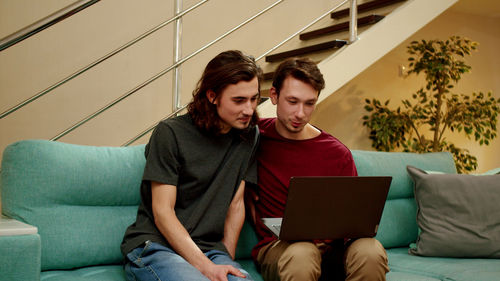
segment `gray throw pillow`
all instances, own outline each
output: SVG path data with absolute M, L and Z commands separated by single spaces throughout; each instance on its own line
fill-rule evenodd
M 453 257 L 469 257 L 500 258 L 500 175 L 490 175 L 478 176 L 458 174 L 428 174 L 424 171 L 411 166 L 407 166 L 407 171 L 415 183 L 414 188 L 418 210 L 417 221 L 420 231 L 415 247 L 408 250 L 412 254 L 426 256 Z

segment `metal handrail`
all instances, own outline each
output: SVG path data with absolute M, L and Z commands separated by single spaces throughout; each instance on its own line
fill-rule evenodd
M 66 83 L 101 63 L 129 47 L 160 29 L 188 13 L 203 4 L 210 0 L 203 0 L 185 10 L 177 15 L 153 28 L 130 41 L 93 62 L 61 80 L 40 92 L 22 102 L 0 114 L 0 119 L 1 119 L 23 107 L 48 93 L 60 86 Z
M 147 134 L 148 133 L 153 130 L 157 126 L 158 122 L 155 123 L 142 132 L 122 145 L 123 146 L 128 146 Z M 189 105 L 187 104 L 185 104 L 173 112 L 171 113 L 161 120 L 162 121 L 170 118 L 177 115 L 179 113 L 183 110 Z
M 258 61 L 284 44 L 289 41 L 293 38 L 297 36 L 297 35 L 313 25 L 323 18 L 339 8 L 343 5 L 349 1 L 354 1 L 352 0 L 345 0 L 339 4 L 326 12 L 302 28 L 298 31 L 294 33 L 267 51 L 260 56 L 255 59 Z M 122 145 L 123 146 L 128 146 L 136 141 L 145 135 L 153 130 L 157 125 L 157 123 L 154 124 Z M 189 104 L 185 104 L 174 112 L 168 115 L 160 121 L 162 121 L 174 116 L 186 108 Z M 352 17 L 350 20 L 352 21 Z
M 118 103 L 159 78 L 171 70 L 180 65 L 224 38 L 230 34 L 266 12 L 285 0 L 278 0 L 272 4 L 233 28 L 209 43 L 169 67 L 155 75 L 151 78 L 142 83 L 94 113 L 86 117 L 49 140 L 55 141 L 59 139 L 94 118 Z
M 61 21 L 96 3 L 101 0 L 80 0 L 41 19 L 20 30 L 17 31 L 5 37 L 0 40 L 0 52 L 24 40 Z

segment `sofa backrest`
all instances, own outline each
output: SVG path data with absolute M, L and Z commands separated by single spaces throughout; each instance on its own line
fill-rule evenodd
M 38 227 L 42 242 L 42 270 L 55 269 L 66 269 L 91 265 L 119 263 L 122 259 L 119 247 L 126 227 L 134 222 L 140 198 L 139 188 L 145 163 L 144 152 L 144 145 L 125 147 L 100 147 L 76 145 L 40 140 L 26 140 L 9 145 L 4 151 L 0 184 L 2 195 L 2 210 L 4 214 Z M 449 173 L 457 173 L 451 154 L 443 152 L 422 154 L 352 150 L 359 176 L 379 175 L 392 175 L 393 179 L 377 236 L 378 240 L 387 248 L 396 247 L 405 247 L 416 240 L 418 230 L 416 223 L 416 206 L 413 196 L 413 184 L 406 171 L 406 165 L 412 165 L 425 170 L 431 170 Z M 258 240 L 250 225 L 246 223 L 243 228 L 237 250 L 237 258 L 249 258 L 251 249 Z
M 120 244 L 127 226 L 134 222 L 140 198 L 139 188 L 145 163 L 144 145 L 125 147 L 100 147 L 76 145 L 40 140 L 26 140 L 9 145 L 3 153 L 1 179 L 2 204 L 3 214 L 38 227 L 42 245 L 42 270 L 55 269 L 66 269 L 91 265 L 119 263 L 122 259 Z
M 414 198 L 413 183 L 406 170 L 406 165 L 411 165 L 424 170 L 440 171 L 446 173 L 456 173 L 456 168 L 452 155 L 447 152 L 430 153 L 420 154 L 414 153 L 382 152 L 354 150 L 352 152 L 359 176 L 393 176 L 388 196 L 384 209 L 376 238 L 383 244 L 385 248 L 400 247 L 407 247 L 416 240 L 418 233 L 418 228 L 416 222 L 416 216 L 417 210 Z

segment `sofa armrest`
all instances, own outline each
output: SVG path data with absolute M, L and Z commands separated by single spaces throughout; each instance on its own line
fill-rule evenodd
M 14 280 L 25 281 L 40 280 L 41 260 L 41 242 L 39 234 L 37 232 L 37 228 L 12 219 L 0 217 L 0 273 L 0 281 L 9 281 Z

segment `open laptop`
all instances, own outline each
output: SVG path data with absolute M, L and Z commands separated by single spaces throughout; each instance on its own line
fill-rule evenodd
M 283 218 L 262 218 L 264 223 L 279 239 L 289 241 L 323 239 L 374 237 L 376 235 L 390 185 L 393 177 L 368 177 L 364 176 L 354 177 L 292 177 L 290 181 L 289 190 Z

